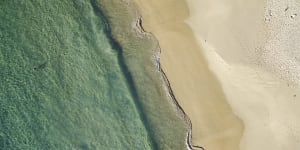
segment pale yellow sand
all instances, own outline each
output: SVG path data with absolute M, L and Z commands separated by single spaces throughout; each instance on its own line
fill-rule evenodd
M 194 37 L 192 30 L 183 22 L 189 17 L 188 8 L 184 0 L 135 0 L 142 14 L 143 24 L 145 30 L 154 34 L 158 40 L 161 47 L 161 64 L 169 80 L 174 93 L 179 103 L 190 118 L 193 126 L 192 133 L 192 144 L 202 146 L 207 150 L 238 150 L 241 136 L 243 131 L 243 125 L 240 119 L 233 113 L 231 108 L 228 104 L 219 83 L 214 75 L 210 72 L 207 64 L 202 54 L 201 50 Z
M 209 68 L 216 74 L 221 83 L 229 103 L 237 115 L 243 120 L 245 127 L 245 131 L 240 146 L 240 150 L 300 150 L 300 89 L 299 85 L 300 81 L 300 43 L 300 21 L 296 14 L 300 14 L 299 3 L 294 0 L 216 0 L 187 0 L 191 11 L 191 16 L 187 21 L 192 28 L 199 44 L 204 47 L 204 52 L 209 64 Z

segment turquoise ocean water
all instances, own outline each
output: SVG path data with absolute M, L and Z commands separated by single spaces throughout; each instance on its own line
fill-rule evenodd
M 50 149 L 59 150 L 112 150 L 121 149 L 138 150 L 159 149 L 168 150 L 185 149 L 186 126 L 181 116 L 168 97 L 160 74 L 157 69 L 153 55 L 159 52 L 158 44 L 152 36 L 139 34 L 134 28 L 134 21 L 138 15 L 133 5 L 121 0 L 0 0 L 0 150 L 46 150 Z

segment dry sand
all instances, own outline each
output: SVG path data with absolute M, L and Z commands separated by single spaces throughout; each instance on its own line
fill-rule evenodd
M 197 38 L 197 42 L 204 48 L 202 49 L 208 61 L 209 67 L 216 75 L 220 81 L 228 101 L 236 115 L 244 121 L 245 129 L 240 146 L 240 150 L 284 150 L 282 149 L 296 150 L 300 149 L 300 85 L 300 50 L 300 22 L 297 15 L 300 14 L 299 3 L 295 0 L 285 0 L 281 1 L 275 0 L 187 0 L 191 11 L 191 16 L 187 22 L 192 28 Z
M 209 69 L 207 64 L 202 54 L 201 49 L 195 38 L 194 34 L 188 25 L 184 22 L 189 16 L 188 6 L 185 1 L 181 0 L 135 0 L 139 8 L 142 15 L 144 29 L 148 32 L 153 33 L 158 40 L 161 48 L 161 61 L 162 67 L 168 78 L 174 93 L 179 103 L 190 118 L 193 126 L 192 131 L 192 144 L 195 145 L 202 146 L 207 150 L 238 150 L 240 141 L 243 131 L 243 125 L 241 121 L 233 112 L 231 108 L 228 104 L 219 82 L 214 75 Z

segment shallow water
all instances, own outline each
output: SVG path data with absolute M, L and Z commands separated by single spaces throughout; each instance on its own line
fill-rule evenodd
M 185 149 L 185 135 L 186 129 L 182 118 L 167 96 L 160 74 L 157 70 L 152 55 L 158 52 L 158 45 L 151 36 L 140 36 L 131 26 L 136 14 L 133 7 L 124 7 L 124 2 L 103 0 L 99 1 L 71 0 L 56 0 L 46 1 L 32 0 L 28 1 L 6 0 L 0 2 L 0 145 L 1 149 Z

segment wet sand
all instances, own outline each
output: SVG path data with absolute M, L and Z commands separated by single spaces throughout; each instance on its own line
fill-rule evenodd
M 182 0 L 163 0 L 165 1 L 153 0 L 149 1 L 143 0 L 135 0 L 140 10 L 142 17 L 144 29 L 148 32 L 150 32 L 158 39 L 161 49 L 161 64 L 164 71 L 170 82 L 170 84 L 177 100 L 191 120 L 192 124 L 192 144 L 194 145 L 201 146 L 208 150 L 238 150 L 243 131 L 243 124 L 239 118 L 234 114 L 222 90 L 220 83 L 214 75 L 209 69 L 208 64 L 203 56 L 203 50 L 197 42 L 192 30 L 184 21 L 189 18 L 189 11 L 186 2 Z

